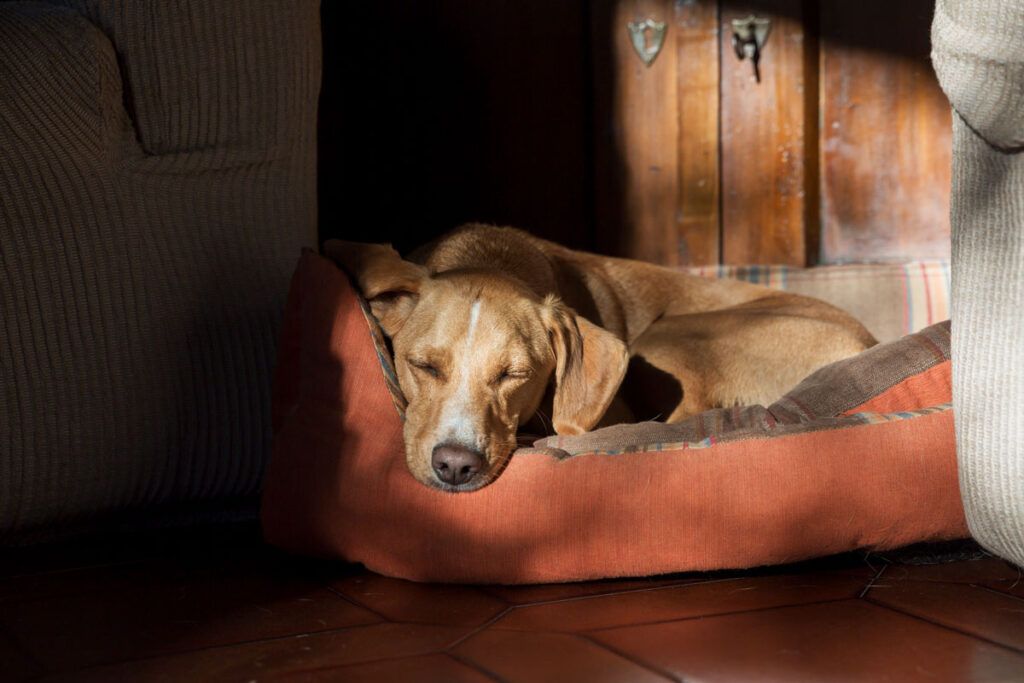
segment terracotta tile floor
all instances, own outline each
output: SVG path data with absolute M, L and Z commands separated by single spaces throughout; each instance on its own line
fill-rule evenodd
M 966 543 L 919 547 L 885 555 L 856 553 L 772 569 L 528 587 L 420 585 L 377 576 L 355 566 L 287 557 L 261 545 L 255 527 L 245 525 L 5 551 L 0 555 L 0 680 L 183 681 L 323 680 L 328 681 L 750 681 L 754 680 L 845 681 L 1024 681 L 1024 580 L 1016 569 Z

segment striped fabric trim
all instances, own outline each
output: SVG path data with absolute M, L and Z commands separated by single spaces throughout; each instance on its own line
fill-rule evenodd
M 740 438 L 729 438 L 728 434 L 721 436 L 712 435 L 698 441 L 654 443 L 641 445 L 620 449 L 598 449 L 571 454 L 571 458 L 583 455 L 621 455 L 635 453 L 640 453 L 705 449 L 721 443 L 730 443 L 749 440 L 758 440 L 776 437 L 793 436 L 827 430 L 913 419 L 932 414 L 948 411 L 952 409 L 952 403 L 944 403 L 938 405 L 913 411 L 905 411 L 886 414 L 872 413 L 859 413 L 833 418 L 821 419 L 796 425 L 783 425 L 773 426 L 755 433 L 739 429 Z M 517 450 L 515 454 L 546 453 L 560 448 L 557 438 L 550 441 L 546 448 L 528 447 Z
M 949 262 L 912 262 L 904 265 L 906 293 L 904 305 L 904 327 L 908 332 L 950 318 L 950 291 L 951 283 Z
M 910 419 L 924 415 L 947 411 L 952 408 L 952 404 L 949 402 L 934 406 L 913 411 L 904 411 L 885 414 L 865 412 L 859 413 L 854 413 L 848 416 L 859 420 L 865 424 L 873 424 Z
M 392 355 L 381 327 L 369 307 L 368 303 L 361 295 L 357 294 L 357 299 L 367 324 L 383 374 L 386 386 L 390 394 L 396 410 L 404 423 L 407 405 L 407 401 L 400 387 Z

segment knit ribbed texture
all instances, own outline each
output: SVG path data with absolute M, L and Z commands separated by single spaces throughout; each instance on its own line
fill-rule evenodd
M 956 111 L 969 125 L 992 145 L 1005 149 L 1024 148 L 1024 36 L 1024 0 L 938 0 L 932 27 L 932 59 L 940 82 Z
M 993 149 L 956 116 L 954 120 L 953 215 L 953 354 L 954 400 L 961 488 L 970 529 L 979 542 L 989 550 L 1024 566 L 1024 153 L 1005 154 Z
M 278 328 L 291 269 L 302 246 L 315 244 L 315 118 L 320 76 L 318 5 L 313 1 L 279 0 L 258 3 L 194 0 L 68 0 L 64 2 L 0 2 L 0 543 L 37 537 L 58 522 L 74 528 L 108 512 L 256 494 L 268 456 L 270 381 Z
M 939 0 L 933 27 L 933 62 L 954 108 L 952 222 L 953 244 L 953 384 L 960 483 L 966 515 L 972 533 L 987 549 L 1024 566 L 1024 152 L 1019 151 L 1024 141 L 1024 0 Z

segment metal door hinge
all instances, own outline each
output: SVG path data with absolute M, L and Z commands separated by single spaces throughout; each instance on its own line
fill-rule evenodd
M 760 70 L 759 66 L 761 54 L 771 29 L 771 19 L 757 17 L 751 15 L 742 19 L 735 19 L 731 21 L 732 31 L 732 45 L 739 60 L 750 59 L 752 64 L 756 81 L 760 83 Z

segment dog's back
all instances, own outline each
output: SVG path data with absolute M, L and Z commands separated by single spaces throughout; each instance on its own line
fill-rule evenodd
M 681 397 L 677 405 L 661 407 L 660 414 L 676 419 L 708 408 L 739 403 L 771 401 L 818 367 L 851 356 L 877 343 L 868 331 L 847 313 L 820 300 L 735 281 L 711 280 L 657 265 L 572 250 L 512 228 L 470 224 L 462 227 L 416 252 L 413 257 L 433 272 L 467 269 L 498 270 L 519 279 L 540 296 L 554 294 L 588 320 L 608 330 L 627 343 L 638 364 L 659 369 L 657 374 L 679 384 L 679 388 L 667 393 Z M 634 380 L 630 392 L 643 395 L 648 386 L 637 388 Z

